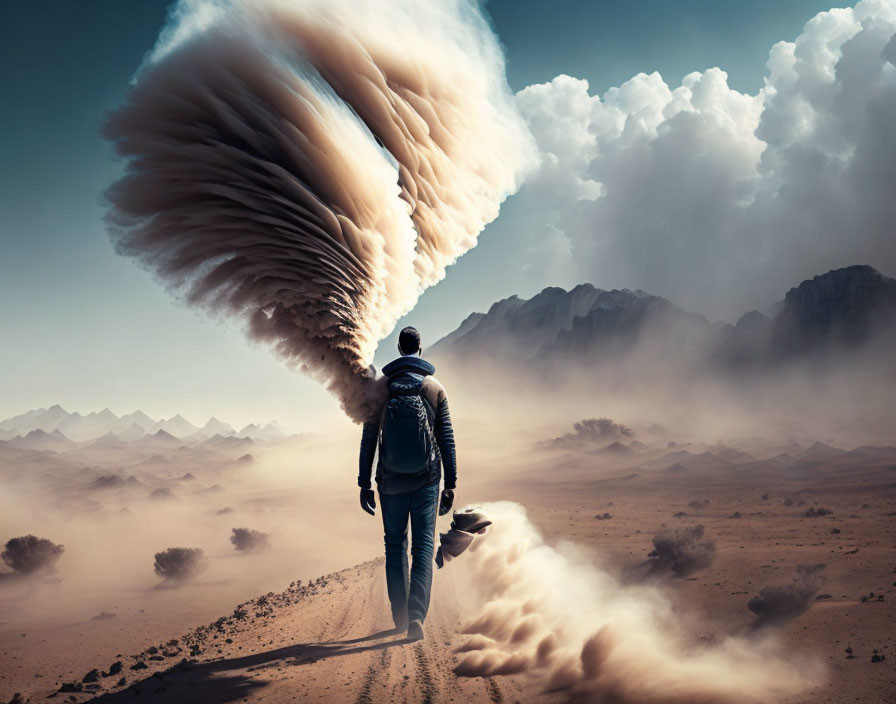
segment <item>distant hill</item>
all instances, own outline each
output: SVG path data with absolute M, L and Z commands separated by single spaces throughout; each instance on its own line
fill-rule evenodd
M 108 409 L 83 415 L 77 412 L 70 413 L 57 404 L 50 407 L 37 409 L 0 421 L 0 442 L 7 441 L 24 448 L 60 451 L 74 447 L 79 443 L 96 442 L 108 446 L 141 441 L 145 444 L 179 440 L 198 443 L 212 438 L 233 436 L 262 441 L 272 441 L 288 437 L 291 433 L 274 420 L 264 425 L 250 424 L 237 433 L 232 426 L 212 417 L 201 429 L 178 414 L 169 419 L 155 420 L 140 410 L 120 417 Z
M 548 367 L 569 362 L 592 364 L 619 359 L 645 339 L 654 341 L 665 360 L 675 358 L 710 369 L 738 369 L 766 366 L 786 360 L 822 356 L 833 351 L 855 349 L 883 331 L 893 331 L 896 320 L 896 280 L 884 276 L 869 266 L 851 266 L 814 277 L 787 292 L 783 301 L 765 311 L 748 311 L 734 324 L 709 322 L 704 316 L 683 309 L 663 298 L 638 290 L 602 290 L 585 283 L 569 291 L 552 287 L 527 300 L 514 296 L 494 303 L 487 313 L 473 313 L 457 329 L 431 346 L 426 355 L 437 364 L 462 364 L 467 368 L 483 359 L 492 364 Z

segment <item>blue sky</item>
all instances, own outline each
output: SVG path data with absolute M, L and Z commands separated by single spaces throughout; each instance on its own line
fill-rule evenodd
M 4 110 L 0 112 L 0 325 L 0 418 L 55 403 L 84 412 L 108 406 L 120 414 L 140 408 L 157 417 L 181 412 L 200 424 L 212 413 L 235 424 L 278 418 L 298 431 L 343 422 L 334 401 L 314 383 L 290 372 L 263 350 L 249 347 L 239 332 L 223 322 L 210 322 L 172 302 L 148 275 L 114 254 L 103 228 L 100 194 L 120 169 L 97 132 L 105 112 L 121 100 L 129 79 L 163 25 L 167 3 L 145 0 L 137 3 L 97 0 L 80 2 L 33 0 L 0 4 L 0 54 Z M 691 2 L 528 2 L 496 0 L 485 6 L 508 55 L 508 81 L 515 91 L 565 74 L 587 80 L 596 95 L 642 72 L 659 71 L 670 85 L 677 85 L 687 73 L 718 66 L 728 72 L 730 88 L 754 94 L 763 84 L 769 49 L 776 41 L 797 37 L 806 21 L 830 3 L 795 0 L 745 3 Z M 444 282 L 425 294 L 410 319 L 432 340 L 454 328 L 467 314 L 511 293 L 530 294 L 545 285 L 570 281 L 535 280 L 520 273 L 520 261 L 507 262 L 514 229 L 524 227 L 530 206 L 511 198 L 498 221 L 484 231 L 479 246 L 460 260 Z M 380 362 L 394 350 L 392 339 L 383 344 Z

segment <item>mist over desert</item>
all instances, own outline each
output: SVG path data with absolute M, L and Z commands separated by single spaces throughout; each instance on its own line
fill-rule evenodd
M 869 701 L 884 701 L 891 688 L 893 571 L 896 449 L 870 431 L 815 434 L 811 425 L 782 428 L 773 416 L 744 425 L 741 414 L 690 417 L 683 402 L 669 412 L 660 404 L 592 400 L 560 397 L 538 401 L 507 386 L 504 397 L 468 416 L 459 401 L 455 420 L 465 473 L 460 503 L 482 505 L 496 523 L 471 549 L 436 574 L 431 634 L 423 646 L 402 646 L 400 637 L 363 639 L 391 627 L 379 563 L 366 567 L 382 548 L 378 525 L 356 508 L 351 482 L 358 431 L 350 424 L 339 434 L 258 439 L 218 436 L 177 438 L 162 431 L 124 442 L 108 435 L 78 443 L 36 430 L 2 443 L 4 538 L 33 534 L 65 546 L 52 571 L 28 575 L 5 573 L 0 584 L 4 688 L 35 700 L 71 684 L 74 698 L 152 696 L 154 701 L 228 701 L 232 698 L 351 698 L 366 690 L 373 701 L 446 697 L 456 693 L 527 700 L 702 701 L 852 701 L 857 691 Z M 153 571 L 155 554 L 171 547 L 200 548 L 206 564 L 197 574 L 169 580 Z M 234 530 L 243 528 L 267 535 L 255 546 L 240 551 Z M 448 376 L 458 400 L 474 394 L 461 377 Z M 92 669 L 104 672 L 121 661 L 122 673 L 81 683 Z M 338 672 L 340 695 L 328 690 Z M 217 623 L 197 636 L 192 628 Z
M 86 2 L 6 2 L 0 10 L 0 146 L 0 702 L 223 704 L 230 702 L 582 704 L 887 704 L 896 701 L 896 113 L 896 0 L 859 0 L 843 8 L 818 0 L 747 3 L 495 0 L 93 0 Z

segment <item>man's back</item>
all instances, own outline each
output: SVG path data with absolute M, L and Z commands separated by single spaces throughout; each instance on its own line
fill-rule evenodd
M 386 579 L 393 620 L 398 629 L 406 628 L 410 641 L 423 638 L 423 622 L 428 611 L 431 588 L 436 514 L 445 514 L 452 508 L 456 481 L 456 462 L 454 438 L 445 389 L 435 378 L 433 365 L 420 357 L 421 347 L 419 333 L 413 328 L 404 328 L 399 337 L 400 357 L 383 368 L 384 376 L 377 380 L 380 402 L 364 424 L 360 451 L 358 480 L 361 508 L 372 515 L 376 507 L 375 494 L 371 487 L 371 476 L 374 459 L 378 454 L 376 477 L 382 511 L 386 560 Z M 408 524 L 411 528 L 413 562 L 408 573 Z M 439 499 L 439 484 L 444 468 L 445 487 Z
M 415 489 L 430 483 L 438 483 L 443 470 L 446 489 L 453 490 L 456 485 L 456 456 L 454 438 L 446 392 L 443 386 L 434 376 L 435 368 L 431 363 L 416 355 L 403 355 L 383 367 L 383 375 L 376 383 L 383 386 L 378 396 L 381 400 L 365 424 L 362 434 L 358 482 L 360 487 L 369 489 L 373 462 L 376 451 L 383 418 L 383 411 L 389 399 L 389 381 L 405 375 L 422 378 L 421 395 L 428 410 L 430 426 L 434 434 L 438 451 L 437 461 L 422 469 L 420 475 L 410 476 L 390 472 L 389 467 L 384 465 L 382 455 L 377 463 L 376 479 L 380 493 L 398 493 Z

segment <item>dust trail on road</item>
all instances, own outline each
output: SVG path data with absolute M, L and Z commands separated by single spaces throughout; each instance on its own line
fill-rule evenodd
M 769 638 L 753 639 L 727 637 L 703 646 L 694 645 L 695 637 L 682 615 L 675 612 L 658 587 L 622 585 L 572 545 L 553 547 L 545 543 L 519 504 L 504 502 L 483 507 L 494 523 L 456 566 L 468 571 L 469 582 L 476 593 L 476 611 L 461 629 L 470 636 L 456 648 L 459 659 L 455 671 L 463 677 L 526 673 L 545 690 L 564 692 L 570 701 L 610 701 L 616 704 L 703 703 L 779 701 L 783 696 L 797 692 L 822 678 L 821 666 L 807 658 L 787 657 Z

